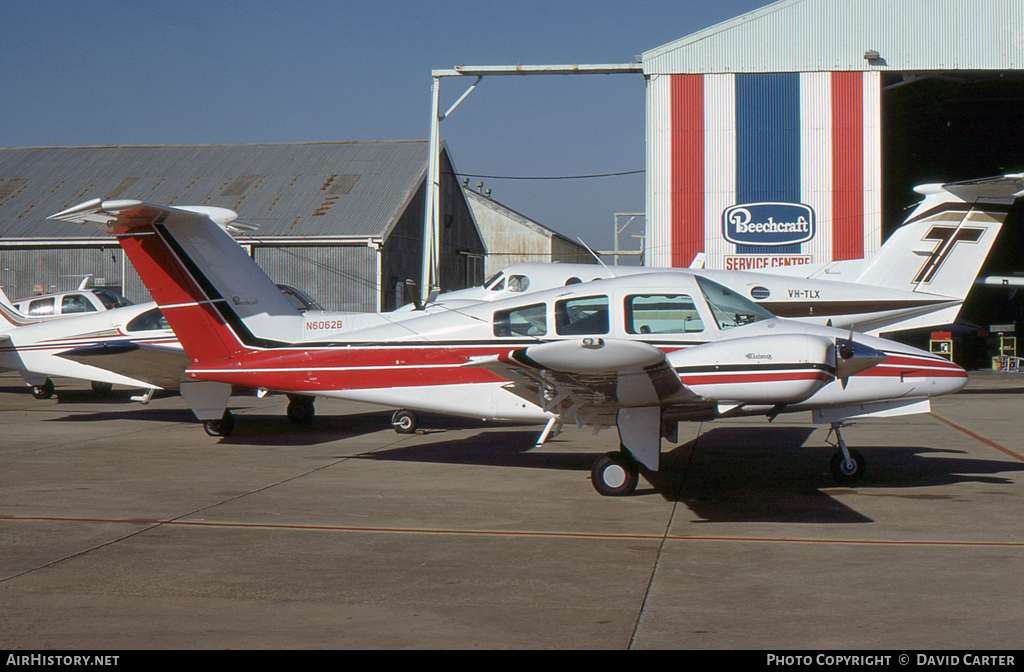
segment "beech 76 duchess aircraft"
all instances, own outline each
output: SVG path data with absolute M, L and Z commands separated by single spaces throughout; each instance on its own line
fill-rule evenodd
M 387 314 L 331 317 L 331 313 L 299 314 L 251 259 L 221 227 L 236 216 L 232 211 L 198 211 L 133 201 L 95 199 L 52 216 L 57 220 L 101 224 L 115 235 L 181 342 L 190 361 L 180 392 L 200 419 L 226 436 L 233 422 L 227 407 L 233 385 L 313 396 L 324 396 L 480 418 L 545 422 L 552 417 L 596 428 L 617 426 L 622 448 L 599 459 L 592 472 L 595 488 L 604 495 L 623 495 L 635 490 L 640 466 L 658 470 L 662 436 L 673 437 L 678 421 L 810 411 L 816 422 L 832 424 L 840 447 L 832 460 L 832 471 L 841 481 L 860 477 L 865 460 L 843 442 L 838 429 L 851 418 L 927 412 L 930 397 L 959 391 L 967 381 L 965 370 L 943 359 L 911 347 L 839 329 L 778 318 L 722 285 L 684 270 L 597 281 L 397 320 Z

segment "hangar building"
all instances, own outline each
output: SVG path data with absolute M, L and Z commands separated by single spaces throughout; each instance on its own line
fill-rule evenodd
M 74 225 L 46 220 L 47 216 L 90 198 L 135 199 L 170 205 L 210 205 L 235 209 L 243 220 L 260 226 L 252 235 L 238 238 L 261 267 L 277 282 L 299 287 L 327 309 L 353 311 L 390 310 L 404 302 L 404 280 L 420 278 L 428 142 L 418 140 L 265 144 L 19 148 L 0 149 L 0 284 L 12 299 L 36 293 L 74 288 L 86 274 L 92 274 L 96 285 L 116 288 L 135 302 L 148 300 L 148 294 L 112 237 Z M 441 150 L 442 219 L 441 276 L 445 291 L 482 283 L 485 250 L 445 147 Z
M 707 268 L 752 269 L 872 256 L 891 231 L 903 221 L 905 208 L 921 199 L 912 190 L 916 184 L 951 181 L 1024 171 L 1024 125 L 1020 114 L 1024 100 L 1024 4 L 1016 0 L 856 0 L 783 0 L 642 54 L 642 65 L 647 84 L 647 265 L 687 266 L 698 252 L 705 252 Z M 1005 242 L 1019 237 L 1020 213 L 1011 213 L 994 254 L 1017 271 L 1024 270 Z

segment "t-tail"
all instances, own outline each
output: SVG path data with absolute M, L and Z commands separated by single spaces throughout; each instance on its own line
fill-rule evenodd
M 912 213 L 904 226 L 897 230 L 864 269 L 857 281 L 862 284 L 894 287 L 963 300 L 973 285 L 1016 198 L 1024 194 L 1024 175 L 1018 174 L 943 184 L 930 184 L 917 187 L 915 191 L 925 197 Z
M 924 197 L 900 228 L 894 231 L 875 255 L 868 259 L 832 262 L 816 268 L 809 274 L 796 268 L 792 272 L 814 278 L 837 280 L 949 298 L 961 302 L 965 299 L 991 250 L 1014 201 L 1024 194 L 1024 173 L 950 183 L 920 185 L 914 190 Z
M 296 309 L 243 249 L 232 238 L 225 229 L 252 230 L 251 226 L 236 221 L 236 212 L 221 208 L 192 206 L 182 207 L 163 206 L 128 200 L 105 201 L 95 199 L 50 216 L 56 220 L 100 225 L 114 234 L 193 363 L 216 361 L 237 357 L 250 348 L 268 344 L 281 339 L 293 340 L 302 331 L 302 317 Z

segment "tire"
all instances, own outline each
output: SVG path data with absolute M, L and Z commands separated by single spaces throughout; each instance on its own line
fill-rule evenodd
M 290 421 L 295 424 L 311 424 L 315 416 L 314 397 L 295 397 L 289 404 L 287 408 L 287 415 Z
M 111 383 L 107 383 L 92 381 L 91 384 L 91 388 L 94 393 L 100 395 L 105 395 L 109 394 L 112 390 L 113 385 Z
M 851 472 L 847 467 L 842 451 L 838 450 L 834 453 L 830 461 L 830 470 L 835 480 L 841 483 L 853 483 L 860 480 L 864 474 L 866 464 L 862 455 L 857 450 L 849 449 L 850 456 L 854 462 L 855 467 Z
M 225 410 L 221 419 L 217 420 L 208 420 L 203 423 L 204 429 L 209 436 L 216 437 L 226 437 L 230 435 L 234 428 L 234 420 L 230 410 Z
M 55 389 L 54 383 L 48 377 L 42 385 L 32 387 L 32 395 L 37 399 L 48 399 L 53 396 Z
M 391 421 L 395 431 L 400 434 L 414 434 L 418 426 L 418 417 L 414 412 L 403 409 L 400 409 L 393 414 Z
M 634 459 L 626 453 L 621 452 L 611 452 L 599 458 L 592 469 L 591 477 L 594 488 L 603 496 L 626 496 L 633 493 L 638 483 L 639 471 Z

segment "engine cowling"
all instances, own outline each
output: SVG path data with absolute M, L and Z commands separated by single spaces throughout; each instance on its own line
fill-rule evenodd
M 832 338 L 808 334 L 782 334 L 730 339 L 695 346 L 668 354 L 669 359 L 685 386 L 706 399 L 727 403 L 758 405 L 772 405 L 797 403 L 809 397 L 835 378 L 837 344 Z M 854 361 L 861 362 L 859 355 Z

